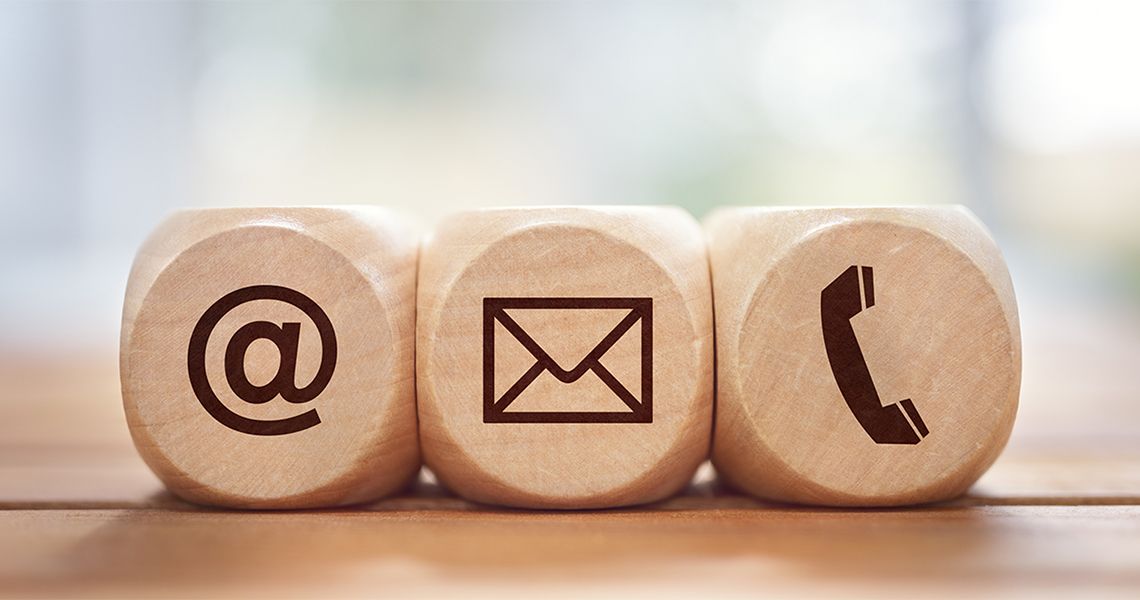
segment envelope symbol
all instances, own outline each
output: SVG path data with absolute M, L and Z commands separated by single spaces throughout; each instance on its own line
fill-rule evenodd
M 487 297 L 483 304 L 483 423 L 652 423 L 652 298 L 568 297 Z M 567 370 L 535 338 L 550 337 L 552 331 L 529 332 L 509 313 L 534 309 L 553 311 L 576 311 L 573 318 L 613 315 L 616 309 L 629 312 L 603 338 L 592 339 L 582 349 L 584 358 Z M 611 394 L 618 399 L 604 398 L 614 410 L 585 411 L 579 410 L 507 410 L 521 396 L 544 374 L 552 375 L 559 390 L 577 385 L 590 385 L 601 394 Z M 533 359 L 533 365 L 514 381 L 501 381 L 496 387 L 496 325 L 525 349 L 523 366 Z M 628 379 L 624 382 L 603 364 L 602 358 L 618 343 L 637 333 L 632 330 L 640 324 L 640 341 L 640 355 L 634 376 L 632 368 L 621 373 Z M 581 336 L 572 331 L 554 331 L 561 339 L 576 342 Z M 639 388 L 637 393 L 630 392 L 631 387 Z M 555 393 L 551 396 L 557 401 L 560 394 Z

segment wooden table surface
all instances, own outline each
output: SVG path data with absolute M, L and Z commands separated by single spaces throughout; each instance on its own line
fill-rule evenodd
M 593 512 L 526 512 L 480 507 L 452 497 L 425 480 L 412 494 L 351 510 L 264 513 L 216 511 L 185 505 L 167 494 L 134 453 L 120 409 L 115 349 L 68 353 L 0 351 L 0 596 L 206 597 L 381 596 L 692 596 L 960 596 L 978 594 L 1027 597 L 1062 595 L 1140 597 L 1140 326 L 1133 312 L 1087 310 L 1070 313 L 1055 307 L 1023 312 L 1025 371 L 1021 409 L 1013 437 L 1004 455 L 968 496 L 944 505 L 892 510 L 834 510 L 767 504 L 720 489 L 707 466 L 686 495 L 649 507 Z

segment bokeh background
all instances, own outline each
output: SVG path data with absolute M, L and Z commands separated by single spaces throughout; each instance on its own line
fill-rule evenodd
M 116 352 L 122 296 L 134 252 L 150 229 L 175 207 L 283 204 L 372 203 L 393 207 L 429 226 L 442 215 L 464 208 L 506 204 L 680 204 L 699 217 L 725 204 L 967 204 L 990 226 L 1007 254 L 1021 305 L 1026 350 L 1023 413 L 1040 428 L 1064 428 L 1067 411 L 1092 410 L 1081 398 L 1140 395 L 1140 69 L 1140 2 L 1026 2 L 397 2 L 0 3 L 0 357 Z M 1131 436 L 1137 425 L 1104 415 L 1105 428 Z M 1075 400 L 1031 409 L 1036 394 Z M 16 406 L 22 399 L 2 397 L 0 408 Z M 1054 373 L 1047 391 L 1036 375 Z

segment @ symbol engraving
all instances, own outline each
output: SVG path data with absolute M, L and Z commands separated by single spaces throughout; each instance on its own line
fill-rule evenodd
M 188 375 L 193 392 L 205 410 L 220 423 L 236 431 L 252 435 L 273 436 L 295 433 L 312 427 L 322 422 L 315 408 L 288 418 L 269 420 L 255 420 L 236 414 L 223 404 L 211 386 L 206 372 L 206 349 L 211 333 L 225 315 L 240 305 L 257 300 L 273 300 L 289 304 L 304 312 L 316 327 L 321 341 L 321 361 L 315 377 L 305 386 L 298 388 L 295 381 L 300 331 L 300 322 L 273 323 L 266 321 L 253 321 L 239 328 L 227 344 L 224 359 L 225 376 L 231 390 L 242 400 L 251 404 L 263 404 L 278 396 L 293 404 L 303 404 L 315 399 L 329 384 L 336 365 L 337 347 L 335 332 L 329 318 L 316 302 L 296 290 L 276 285 L 257 285 L 239 289 L 224 296 L 209 307 L 199 319 L 190 337 L 187 355 Z M 251 383 L 245 370 L 245 356 L 253 341 L 266 339 L 277 347 L 280 357 L 278 371 L 271 381 L 259 386 Z

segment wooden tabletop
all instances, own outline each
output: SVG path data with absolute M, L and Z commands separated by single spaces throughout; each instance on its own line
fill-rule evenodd
M 121 412 L 115 349 L 68 353 L 0 351 L 0 596 L 206 597 L 383 596 L 689 596 L 962 596 L 975 593 L 1028 597 L 1067 594 L 1140 598 L 1140 324 L 1132 311 L 1024 309 L 1025 370 L 1021 409 L 1012 440 L 1003 456 L 965 498 L 943 505 L 891 510 L 835 510 L 768 504 L 721 489 L 707 465 L 684 496 L 648 507 L 592 512 L 511 511 L 474 505 L 445 494 L 426 477 L 407 495 L 351 510 L 292 512 L 227 512 L 186 505 L 167 494 L 133 451 Z

